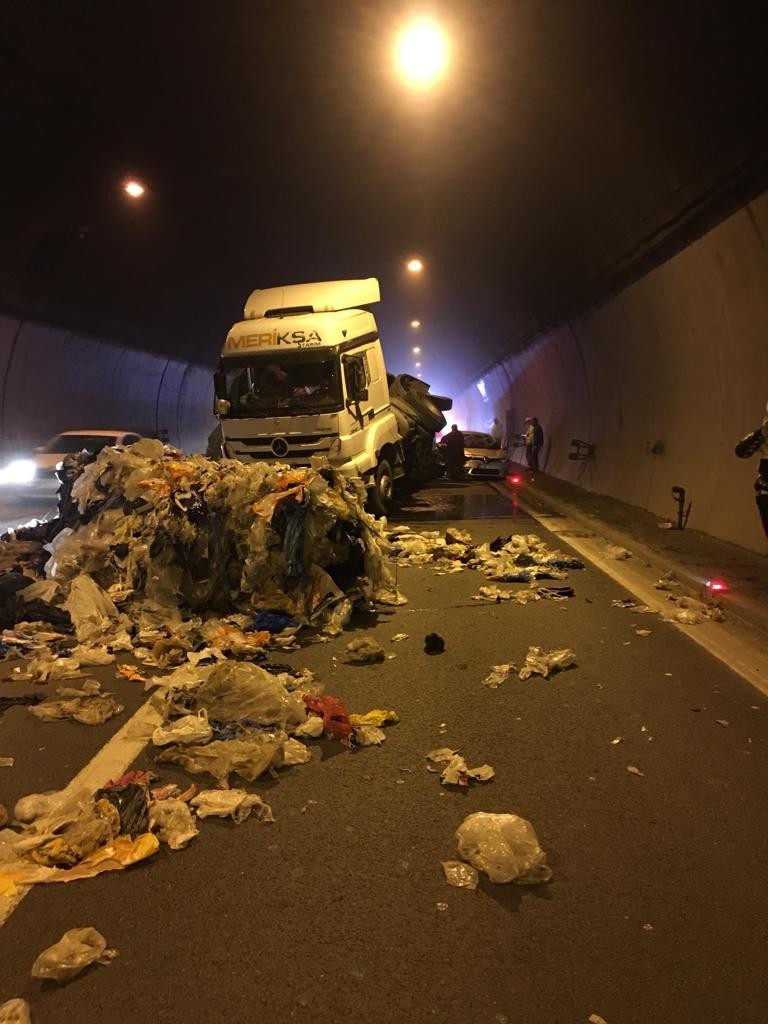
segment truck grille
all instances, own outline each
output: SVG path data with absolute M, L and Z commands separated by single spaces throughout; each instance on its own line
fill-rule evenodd
M 231 456 L 246 461 L 250 460 L 286 463 L 290 465 L 309 465 L 312 455 L 328 455 L 333 438 L 329 436 L 307 435 L 286 435 L 276 437 L 237 438 L 226 441 L 226 447 Z

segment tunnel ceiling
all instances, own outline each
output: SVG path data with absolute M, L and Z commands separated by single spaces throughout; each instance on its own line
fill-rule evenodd
M 424 375 L 443 388 L 452 387 L 539 328 L 600 297 L 765 186 L 767 63 L 757 4 L 680 0 L 486 0 L 431 5 L 454 41 L 447 80 L 426 96 L 407 91 L 391 72 L 393 35 L 412 10 L 408 5 L 322 0 L 207 4 L 113 0 L 109 3 L 38 1 L 5 9 L 2 27 L 2 234 L 0 248 L 3 300 L 81 326 L 108 325 L 143 345 L 210 362 L 250 288 L 287 282 L 377 274 L 385 301 L 377 312 L 394 369 L 410 368 L 408 320 L 423 320 Z M 128 174 L 139 176 L 150 189 L 145 201 L 131 205 L 118 189 Z M 401 261 L 414 250 L 424 255 L 428 270 L 419 281 L 405 279 Z

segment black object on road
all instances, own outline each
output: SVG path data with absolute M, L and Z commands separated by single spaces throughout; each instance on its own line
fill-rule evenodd
M 445 640 L 438 633 L 430 633 L 425 636 L 424 649 L 425 653 L 432 655 L 444 653 L 445 647 Z

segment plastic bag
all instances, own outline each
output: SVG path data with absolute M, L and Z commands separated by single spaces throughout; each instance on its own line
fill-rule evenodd
M 155 729 L 152 736 L 152 741 L 155 746 L 162 746 L 174 743 L 179 745 L 206 743 L 212 737 L 212 730 L 205 711 L 201 711 L 199 714 L 183 716 Z
M 169 798 L 151 803 L 149 818 L 150 828 L 157 833 L 159 840 L 169 846 L 170 850 L 178 850 L 184 848 L 198 833 L 192 813 L 187 803 L 177 798 Z
M 78 640 L 82 643 L 90 640 L 113 628 L 121 617 L 114 603 L 89 575 L 81 573 L 71 583 L 69 596 L 62 606 L 69 612 Z
M 371 637 L 363 637 L 352 640 L 348 643 L 346 648 L 347 652 L 347 662 L 357 664 L 368 664 L 381 662 L 385 660 L 386 656 L 385 652 L 381 645 Z
M 115 655 L 107 650 L 106 647 L 97 645 L 92 646 L 84 644 L 80 644 L 71 650 L 72 657 L 78 660 L 81 665 L 92 666 L 101 666 L 114 663 L 115 659 Z
M 514 814 L 476 812 L 467 817 L 456 832 L 459 856 L 487 875 L 493 883 L 511 883 L 531 885 L 549 881 L 553 875 L 546 863 L 546 856 L 540 846 L 532 825 L 526 820 Z
M 311 755 L 309 749 L 297 739 L 290 738 L 285 740 L 282 747 L 283 757 L 283 764 L 288 766 L 308 763 L 311 759 Z
M 479 875 L 477 870 L 472 865 L 457 860 L 441 862 L 447 883 L 454 887 L 476 890 L 479 882 Z
M 240 721 L 245 719 L 265 725 L 275 724 L 284 728 L 288 723 L 301 723 L 305 717 L 304 703 L 297 694 L 289 692 L 281 679 L 257 665 L 246 663 L 227 662 L 208 667 L 204 671 L 207 678 L 193 693 L 193 711 L 205 710 L 211 719 L 227 721 Z
M 0 1005 L 0 1024 L 31 1024 L 31 1019 L 29 1005 L 26 1000 L 19 998 L 13 998 Z
M 323 718 L 314 714 L 307 715 L 306 721 L 293 730 L 294 736 L 305 738 L 318 738 L 323 735 L 324 729 Z
M 155 758 L 159 762 L 180 764 L 190 774 L 210 773 L 224 790 L 229 787 L 229 775 L 233 773 L 251 783 L 273 765 L 278 766 L 282 763 L 282 744 L 272 740 L 260 738 L 256 739 L 238 739 L 216 740 L 203 746 L 169 747 Z
M 118 811 L 107 798 L 90 799 L 82 804 L 76 817 L 58 833 L 51 836 L 31 851 L 30 856 L 36 863 L 50 867 L 73 867 L 120 834 L 120 817 Z M 37 835 L 43 834 L 39 829 L 38 822 Z
M 123 711 L 124 707 L 113 693 L 100 693 L 100 683 L 88 679 L 80 690 L 69 688 L 59 688 L 57 691 L 62 699 L 51 701 L 46 701 L 28 708 L 29 713 L 44 721 L 51 721 L 70 719 L 89 725 L 101 725 L 115 715 Z
M 259 822 L 273 822 L 274 820 L 271 807 L 257 794 L 250 794 L 242 789 L 231 789 L 229 790 L 208 790 L 202 791 L 192 799 L 191 803 L 196 808 L 197 816 L 204 819 L 209 816 L 230 817 L 238 824 L 243 823 L 253 812 Z
M 31 972 L 32 977 L 41 980 L 53 980 L 61 983 L 70 980 L 92 963 L 108 964 L 117 955 L 117 951 L 107 947 L 107 942 L 97 930 L 90 926 L 68 930 L 59 941 L 39 954 L 34 963 Z
M 560 649 L 546 652 L 540 647 L 530 646 L 527 654 L 524 666 L 520 669 L 519 678 L 524 681 L 534 675 L 540 675 L 547 679 L 552 672 L 561 671 L 576 664 L 576 654 L 570 649 Z
M 324 732 L 336 739 L 344 742 L 348 740 L 353 730 L 345 705 L 340 699 L 329 695 L 317 697 L 305 693 L 304 700 L 307 710 L 322 717 Z
M 383 729 L 376 726 L 366 725 L 359 726 L 355 725 L 353 729 L 354 738 L 356 745 L 363 747 L 381 745 L 386 739 L 386 734 Z

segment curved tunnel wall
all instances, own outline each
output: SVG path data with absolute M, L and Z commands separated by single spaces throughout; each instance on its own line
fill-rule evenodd
M 84 336 L 59 328 L 8 316 L 0 316 L 0 435 L 4 455 L 28 448 L 63 430 L 117 428 L 149 435 L 166 430 L 169 442 L 188 452 L 204 451 L 212 423 L 212 369 L 136 350 L 108 340 Z
M 734 455 L 735 441 L 760 424 L 768 398 L 768 192 L 598 309 L 561 325 L 502 362 L 460 394 L 454 405 L 457 423 L 484 430 L 496 414 L 514 430 L 523 432 L 525 415 L 538 415 L 545 432 L 545 471 L 595 491 L 673 518 L 677 509 L 670 488 L 683 485 L 693 503 L 689 526 L 758 551 L 765 551 L 765 540 L 754 504 L 752 486 L 757 470 L 756 460 L 738 460 Z M 594 445 L 594 458 L 585 462 L 567 460 L 572 437 Z

